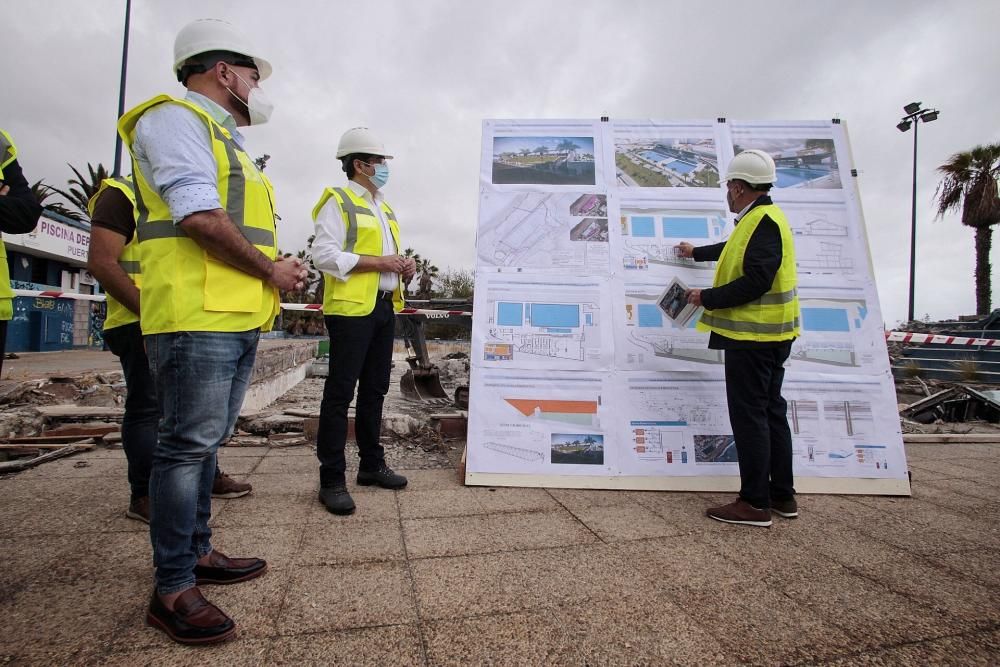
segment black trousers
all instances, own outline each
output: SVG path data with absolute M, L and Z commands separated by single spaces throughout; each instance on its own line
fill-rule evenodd
M 736 444 L 741 480 L 740 497 L 758 509 L 770 508 L 771 500 L 788 500 L 794 496 L 792 464 L 792 437 L 786 414 L 786 402 L 781 395 L 784 372 L 783 364 L 790 354 L 792 344 L 790 340 L 786 346 L 725 350 L 725 369 L 728 409 Z
M 324 387 L 317 441 L 321 486 L 344 484 L 346 467 L 345 453 L 348 425 L 348 410 L 357 386 L 357 399 L 355 407 L 355 434 L 360 456 L 360 469 L 372 472 L 384 464 L 384 450 L 380 443 L 381 422 L 384 399 L 389 387 L 395 318 L 391 300 L 378 299 L 372 313 L 366 316 L 354 317 L 331 315 L 324 318 L 330 337 L 330 368 Z
M 104 340 L 108 347 L 120 360 L 126 385 L 125 413 L 122 424 L 122 444 L 128 463 L 128 477 L 133 500 L 150 494 L 148 490 L 153 454 L 158 436 L 159 409 L 154 382 L 145 350 L 140 324 L 136 322 L 104 330 Z

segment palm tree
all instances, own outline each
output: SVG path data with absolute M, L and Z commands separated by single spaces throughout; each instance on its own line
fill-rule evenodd
M 998 196 L 997 180 L 1000 176 L 1000 143 L 975 146 L 971 151 L 957 153 L 937 169 L 944 176 L 936 189 L 937 209 L 937 218 L 961 207 L 961 223 L 975 229 L 975 251 L 976 255 L 975 280 L 977 315 L 983 316 L 989 314 L 991 307 L 990 251 L 992 240 L 992 226 L 1000 222 L 1000 200 Z
M 416 261 L 416 272 L 420 275 L 417 297 L 421 299 L 427 299 L 431 298 L 433 285 L 433 279 L 437 277 L 439 272 L 439 268 L 432 264 L 429 259 L 423 258 Z
M 77 221 L 84 221 L 85 217 L 78 212 L 67 209 L 63 204 L 56 202 L 45 203 L 58 191 L 45 183 L 40 179 L 30 186 L 32 192 L 38 202 L 42 205 L 44 209 L 71 219 Z
M 421 256 L 411 248 L 406 248 L 404 251 L 402 256 L 405 258 L 413 259 L 415 264 L 419 267 L 422 260 Z M 409 295 L 410 293 L 409 285 L 404 283 L 403 290 L 405 294 Z
M 576 150 L 580 146 L 573 141 L 569 139 L 562 139 L 557 146 L 557 150 L 566 152 L 570 152 Z
M 78 169 L 68 164 L 77 177 L 67 181 L 69 186 L 79 186 L 69 188 L 68 192 L 55 188 L 51 188 L 57 193 L 66 198 L 70 203 L 81 211 L 85 216 L 89 216 L 88 203 L 99 189 L 102 181 L 110 176 L 109 171 L 99 162 L 96 169 L 88 162 L 89 178 L 85 178 Z

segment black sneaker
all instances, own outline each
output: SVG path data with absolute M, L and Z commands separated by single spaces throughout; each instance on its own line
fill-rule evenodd
M 770 500 L 772 513 L 787 519 L 794 519 L 798 517 L 798 511 L 796 499 L 793 498 L 785 500 Z
M 376 471 L 369 471 L 359 470 L 357 478 L 357 484 L 363 486 L 377 485 L 383 488 L 392 489 L 400 489 L 406 487 L 408 482 L 407 478 L 396 473 L 386 465 L 382 464 Z
M 321 487 L 319 493 L 319 499 L 329 512 L 339 515 L 347 515 L 352 514 L 355 510 L 355 504 L 343 483 L 335 486 Z

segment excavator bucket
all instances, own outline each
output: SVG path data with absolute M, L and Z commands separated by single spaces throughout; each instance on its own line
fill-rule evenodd
M 411 400 L 428 401 L 434 401 L 438 399 L 448 399 L 448 394 L 442 386 L 437 368 L 433 367 L 429 369 L 410 368 L 400 379 L 400 388 L 403 396 Z

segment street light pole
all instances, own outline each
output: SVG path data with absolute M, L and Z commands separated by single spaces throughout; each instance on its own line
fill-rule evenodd
M 126 80 L 130 19 L 131 0 L 126 0 L 126 5 L 124 31 L 122 55 L 118 109 L 116 120 L 122 116 L 124 112 Z M 116 132 L 116 138 L 114 164 L 112 176 L 116 177 L 120 177 L 122 141 L 121 136 Z
M 909 283 L 908 312 L 908 321 L 915 321 L 915 245 L 916 227 L 917 163 L 918 129 L 919 122 L 931 122 L 937 119 L 939 111 L 935 109 L 921 109 L 921 102 L 912 102 L 903 107 L 906 114 L 896 126 L 901 132 L 907 132 L 912 125 L 913 131 L 913 153 L 912 186 L 910 252 Z
M 911 223 L 909 282 L 908 321 L 912 322 L 915 318 L 915 250 L 916 220 L 917 174 L 917 151 L 918 123 L 914 123 L 913 128 L 913 147 Z

